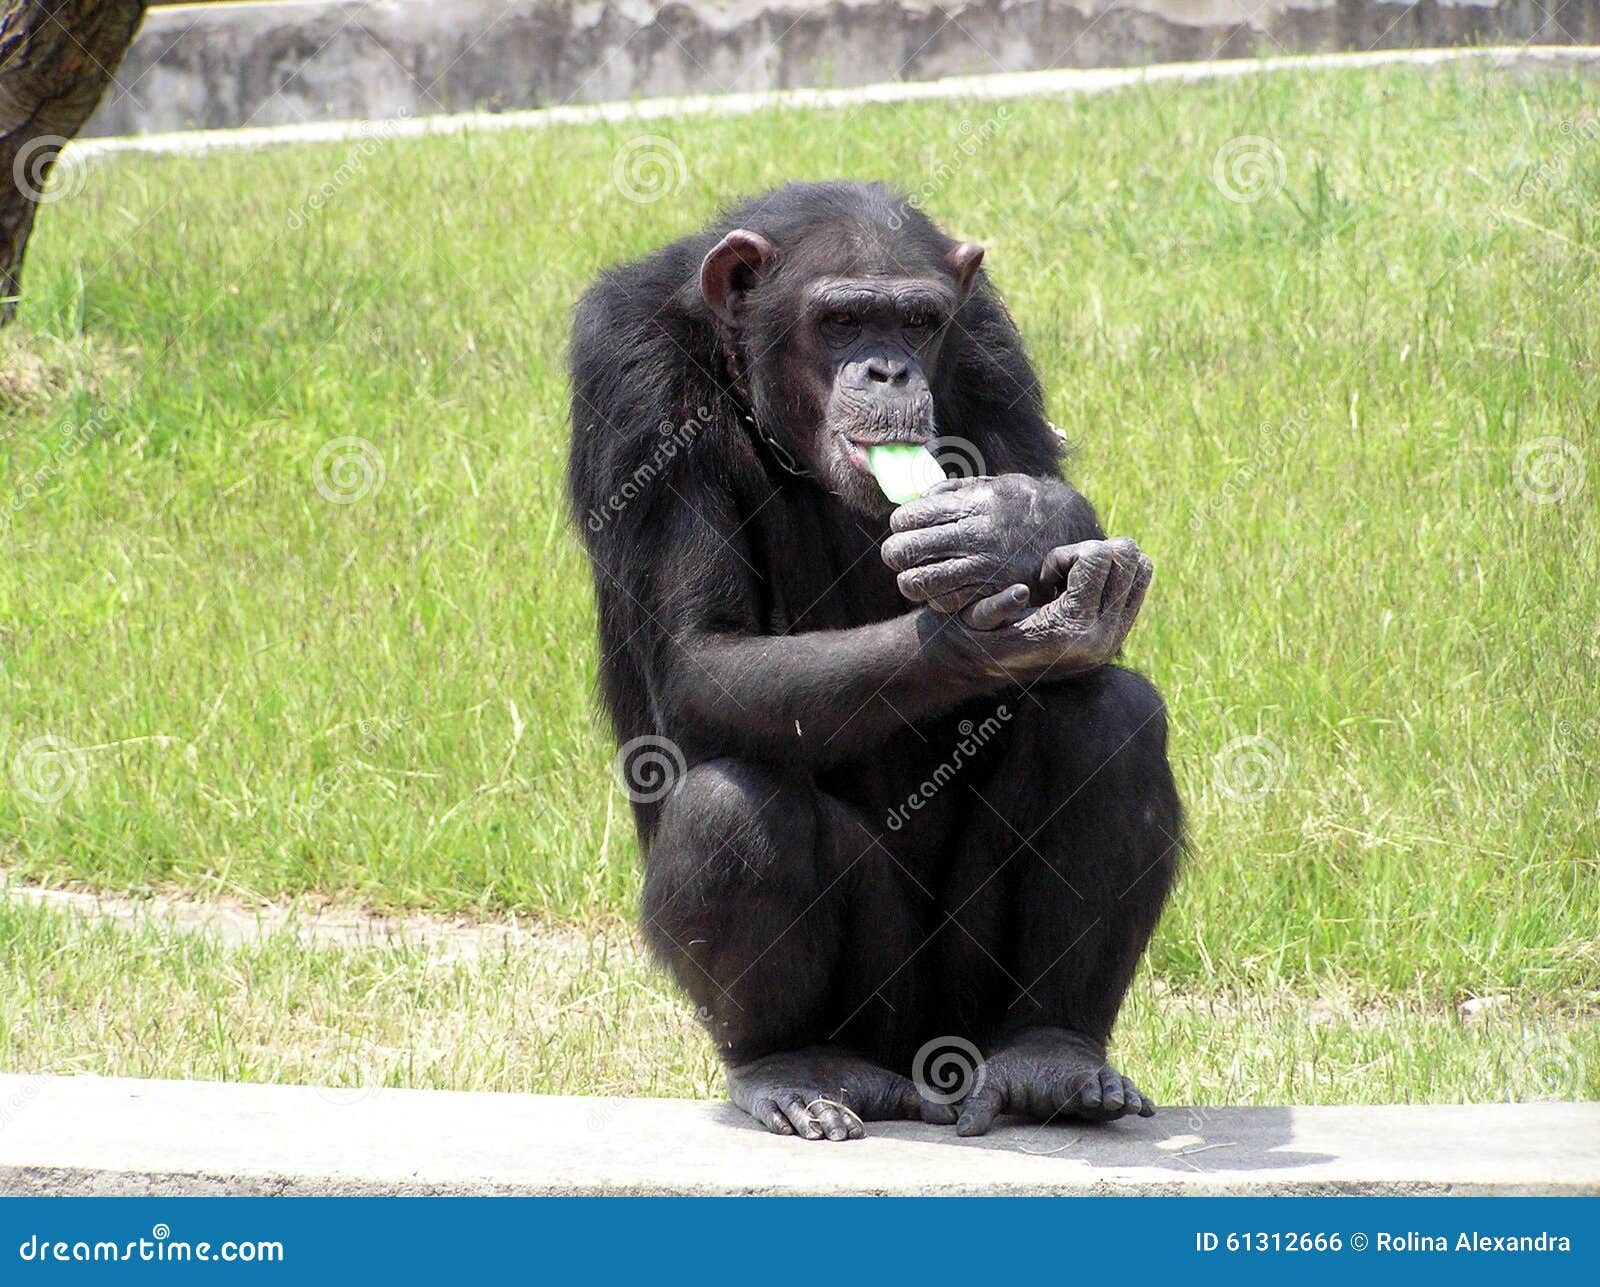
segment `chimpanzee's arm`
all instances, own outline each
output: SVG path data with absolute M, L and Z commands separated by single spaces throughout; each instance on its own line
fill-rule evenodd
M 701 530 L 662 563 L 675 571 L 663 584 L 663 623 L 669 626 L 660 664 L 658 693 L 669 728 L 688 731 L 696 741 L 762 760 L 821 767 L 868 751 L 903 728 L 954 709 L 965 701 L 1053 672 L 1074 674 L 1104 664 L 1114 656 L 1138 611 L 1149 577 L 1149 565 L 1132 542 L 1084 541 L 1053 561 L 1048 575 L 1061 592 L 1054 602 L 1029 613 L 1026 588 L 1015 584 L 975 604 L 961 619 L 923 607 L 888 620 L 849 629 L 774 635 L 761 634 L 752 607 L 754 588 L 734 543 L 708 544 Z
M 896 618 L 856 628 L 776 636 L 694 633 L 675 641 L 669 706 L 699 735 L 714 728 L 731 752 L 768 760 L 820 766 L 845 759 L 880 744 L 898 730 L 950 710 L 967 699 L 997 690 L 1006 682 L 1003 673 L 987 673 L 970 659 L 972 631 L 953 617 L 923 607 Z

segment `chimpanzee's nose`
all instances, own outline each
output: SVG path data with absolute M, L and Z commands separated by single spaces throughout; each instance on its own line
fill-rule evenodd
M 909 380 L 909 365 L 902 361 L 876 357 L 867 360 L 865 373 L 870 383 L 884 383 L 896 387 L 904 386 Z

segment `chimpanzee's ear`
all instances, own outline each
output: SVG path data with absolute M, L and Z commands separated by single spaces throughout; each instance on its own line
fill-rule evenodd
M 960 296 L 963 301 L 970 295 L 976 280 L 976 276 L 985 254 L 984 247 L 975 243 L 960 243 L 947 253 L 945 262 L 956 278 Z
M 728 233 L 706 256 L 701 265 L 700 280 L 702 295 L 714 314 L 727 325 L 737 326 L 744 294 L 758 281 L 775 256 L 775 249 L 763 236 L 747 230 L 737 229 Z

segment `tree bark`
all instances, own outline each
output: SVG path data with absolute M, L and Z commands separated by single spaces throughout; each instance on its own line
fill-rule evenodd
M 38 205 L 49 198 L 45 183 L 63 145 L 77 133 L 101 98 L 142 19 L 147 0 L 0 0 L 0 327 L 9 321 L 15 310 L 22 262 Z

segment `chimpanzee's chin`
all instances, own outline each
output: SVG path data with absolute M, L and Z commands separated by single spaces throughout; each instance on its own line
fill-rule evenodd
M 885 518 L 894 508 L 872 475 L 861 470 L 845 459 L 836 459 L 829 462 L 827 487 L 850 512 L 871 518 Z

